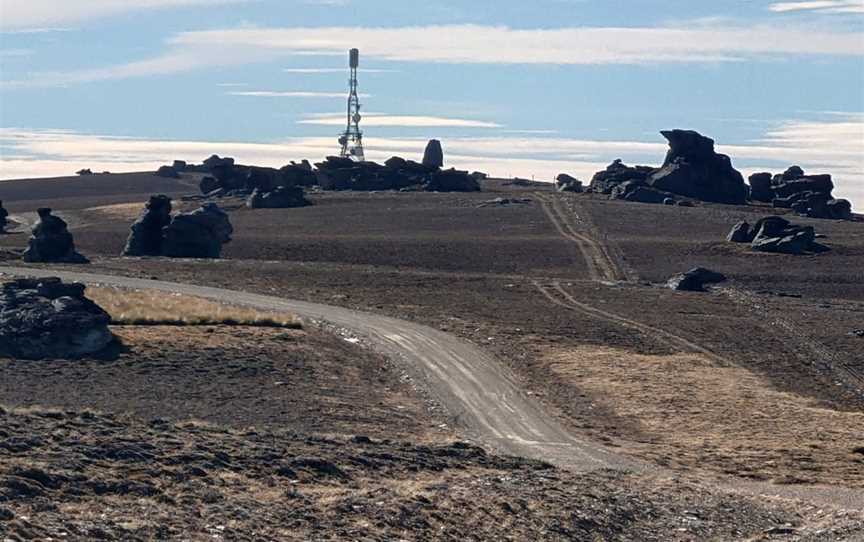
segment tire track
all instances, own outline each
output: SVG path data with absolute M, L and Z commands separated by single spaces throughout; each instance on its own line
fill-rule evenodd
M 662 329 L 656 328 L 628 318 L 600 309 L 579 301 L 563 287 L 560 281 L 552 281 L 551 286 L 547 286 L 536 280 L 532 283 L 550 302 L 561 307 L 579 312 L 587 316 L 610 322 L 647 335 L 661 339 L 667 344 L 683 351 L 689 351 L 701 354 L 721 366 L 733 366 L 729 360 L 700 345 L 685 338 Z
M 579 232 L 570 220 L 568 212 L 563 207 L 557 198 L 539 192 L 534 195 L 540 203 L 544 212 L 561 236 L 575 243 L 579 249 L 588 268 L 588 274 L 592 280 L 612 282 L 625 281 L 629 280 L 628 274 L 616 261 L 610 254 L 605 246 L 590 237 Z

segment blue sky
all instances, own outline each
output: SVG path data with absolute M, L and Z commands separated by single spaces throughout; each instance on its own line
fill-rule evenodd
M 584 178 L 618 156 L 629 163 L 656 164 L 662 160 L 665 144 L 657 131 L 673 127 L 694 128 L 714 138 L 741 171 L 781 170 L 793 163 L 835 176 L 839 193 L 864 205 L 864 0 L 781 2 L 754 0 L 699 1 L 667 0 L 498 0 L 418 2 L 375 0 L 0 0 L 0 178 L 61 175 L 82 167 L 115 171 L 146 169 L 175 158 L 199 161 L 213 152 L 233 155 L 243 162 L 276 165 L 303 158 L 316 160 L 336 151 L 346 87 L 346 49 L 361 48 L 367 155 L 379 160 L 394 154 L 418 156 L 427 138 L 442 138 L 450 165 L 547 180 L 563 170 Z

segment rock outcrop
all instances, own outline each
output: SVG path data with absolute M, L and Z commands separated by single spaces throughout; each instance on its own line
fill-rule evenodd
M 74 358 L 99 352 L 112 342 L 113 337 L 108 328 L 110 317 L 104 310 L 84 296 L 85 286 L 77 283 L 65 284 L 56 278 L 40 279 L 19 279 L 3 284 L 0 290 L 0 356 L 27 359 L 64 358 Z
M 150 198 L 141 216 L 131 227 L 131 232 L 123 252 L 123 256 L 158 256 L 162 254 L 163 230 L 171 221 L 172 204 L 170 198 L 164 195 L 157 195 Z
M 29 262 L 62 263 L 90 263 L 87 259 L 75 250 L 73 237 L 69 231 L 67 223 L 59 217 L 53 216 L 50 208 L 41 208 L 37 210 L 39 217 L 39 222 L 34 226 L 27 250 L 23 254 L 24 261 Z
M 7 210 L 3 206 L 2 200 L 0 200 L 0 233 L 4 233 L 8 224 L 8 218 L 9 214 Z
M 655 168 L 647 166 L 640 166 L 630 167 L 623 163 L 621 159 L 616 159 L 604 170 L 596 173 L 592 178 L 589 187 L 591 191 L 604 194 L 610 194 L 615 187 L 626 182 L 633 181 L 645 181 Z
M 787 220 L 778 216 L 770 216 L 759 220 L 751 229 L 746 222 L 737 223 L 727 237 L 727 241 L 739 243 L 750 243 L 752 249 L 757 251 L 799 255 L 802 254 L 823 252 L 829 249 L 816 241 L 815 229 L 811 226 L 801 226 L 792 224 Z
M 705 285 L 708 284 L 722 282 L 726 280 L 726 275 L 703 268 L 698 267 L 690 270 L 684 273 L 678 274 L 670 278 L 667 282 L 667 286 L 673 290 L 682 291 L 705 291 Z
M 320 187 L 325 190 L 353 190 L 364 191 L 413 189 L 431 191 L 480 191 L 480 186 L 476 177 L 467 172 L 453 169 L 443 170 L 399 157 L 391 157 L 383 165 L 370 161 L 358 162 L 345 158 L 330 156 L 323 162 L 317 163 L 315 172 Z
M 584 191 L 583 184 L 580 180 L 565 173 L 561 173 L 556 178 L 556 189 L 560 192 L 569 192 L 580 193 Z
M 825 174 L 807 175 L 800 166 L 792 166 L 781 174 L 759 173 L 750 176 L 750 200 L 771 203 L 774 207 L 791 209 L 800 215 L 816 218 L 849 220 L 853 217 L 851 203 L 844 199 L 835 199 L 832 194 L 834 187 L 831 175 Z
M 227 214 L 214 204 L 206 202 L 202 207 L 192 212 L 179 214 L 174 217 L 171 222 L 164 230 L 164 239 L 162 247 L 162 252 L 164 256 L 179 258 L 220 258 L 223 244 L 230 242 L 233 229 Z
M 422 165 L 433 168 L 442 168 L 444 164 L 443 150 L 440 141 L 436 139 L 432 139 L 427 143 L 422 160 Z
M 187 169 L 208 174 L 200 181 L 199 187 L 202 194 L 209 195 L 220 189 L 219 195 L 247 195 L 256 189 L 262 192 L 271 192 L 279 187 L 289 188 L 311 186 L 317 184 L 316 177 L 309 162 L 304 160 L 300 164 L 293 162 L 279 169 L 264 167 L 238 165 L 233 158 L 213 155 L 198 166 L 187 166 Z
M 715 153 L 713 140 L 692 130 L 677 130 L 661 131 L 662 135 L 668 140 L 670 148 L 662 167 L 649 175 L 647 182 L 652 188 L 704 201 L 732 204 L 746 204 L 748 192 L 742 174 L 732 167 L 731 159 L 726 155 Z
M 308 206 L 312 204 L 305 197 L 304 191 L 301 187 L 297 186 L 290 187 L 278 186 L 271 191 L 265 192 L 258 188 L 254 189 L 248 198 L 246 202 L 247 207 L 255 209 L 260 208 L 287 208 Z

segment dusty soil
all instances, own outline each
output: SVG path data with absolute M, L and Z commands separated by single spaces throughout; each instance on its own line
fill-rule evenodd
M 853 536 L 863 521 L 859 515 L 813 510 L 801 517 L 776 504 L 709 492 L 684 480 L 643 481 L 624 474 L 600 473 L 578 476 L 527 460 L 486 455 L 485 451 L 460 442 L 427 446 L 370 439 L 325 439 L 269 430 L 237 431 L 203 424 L 144 423 L 121 417 L 86 412 L 0 410 L 0 534 L 4 539 L 135 540 L 169 539 L 200 540 L 641 540 L 828 540 Z
M 129 413 L 140 419 L 197 420 L 234 427 L 281 427 L 311 434 L 336 435 L 365 435 L 423 440 L 442 438 L 449 433 L 430 415 L 421 397 L 401 378 L 401 374 L 384 359 L 353 344 L 323 332 L 225 326 L 199 327 L 145 327 L 112 327 L 123 345 L 110 359 L 28 361 L 0 358 L 0 398 L 10 408 L 40 405 L 66 409 Z

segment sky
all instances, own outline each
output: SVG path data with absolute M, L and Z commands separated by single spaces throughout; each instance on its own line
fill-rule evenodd
M 395 0 L 0 0 L 0 179 L 68 175 L 81 168 L 112 172 L 149 170 L 178 158 L 198 163 L 211 154 L 235 156 L 241 163 L 276 166 L 304 158 L 315 161 L 337 152 L 347 96 L 347 49 L 361 50 L 360 87 L 367 158 L 382 160 L 394 155 L 418 159 L 428 138 L 441 139 L 447 165 L 493 174 L 550 180 L 563 171 L 585 180 L 617 157 L 629 164 L 659 165 L 667 148 L 659 130 L 684 127 L 709 135 L 744 175 L 758 171 L 779 172 L 796 163 L 809 172 L 833 174 L 837 194 L 864 210 L 864 0 L 765 1 L 761 0 L 493 0 L 414 2 Z

